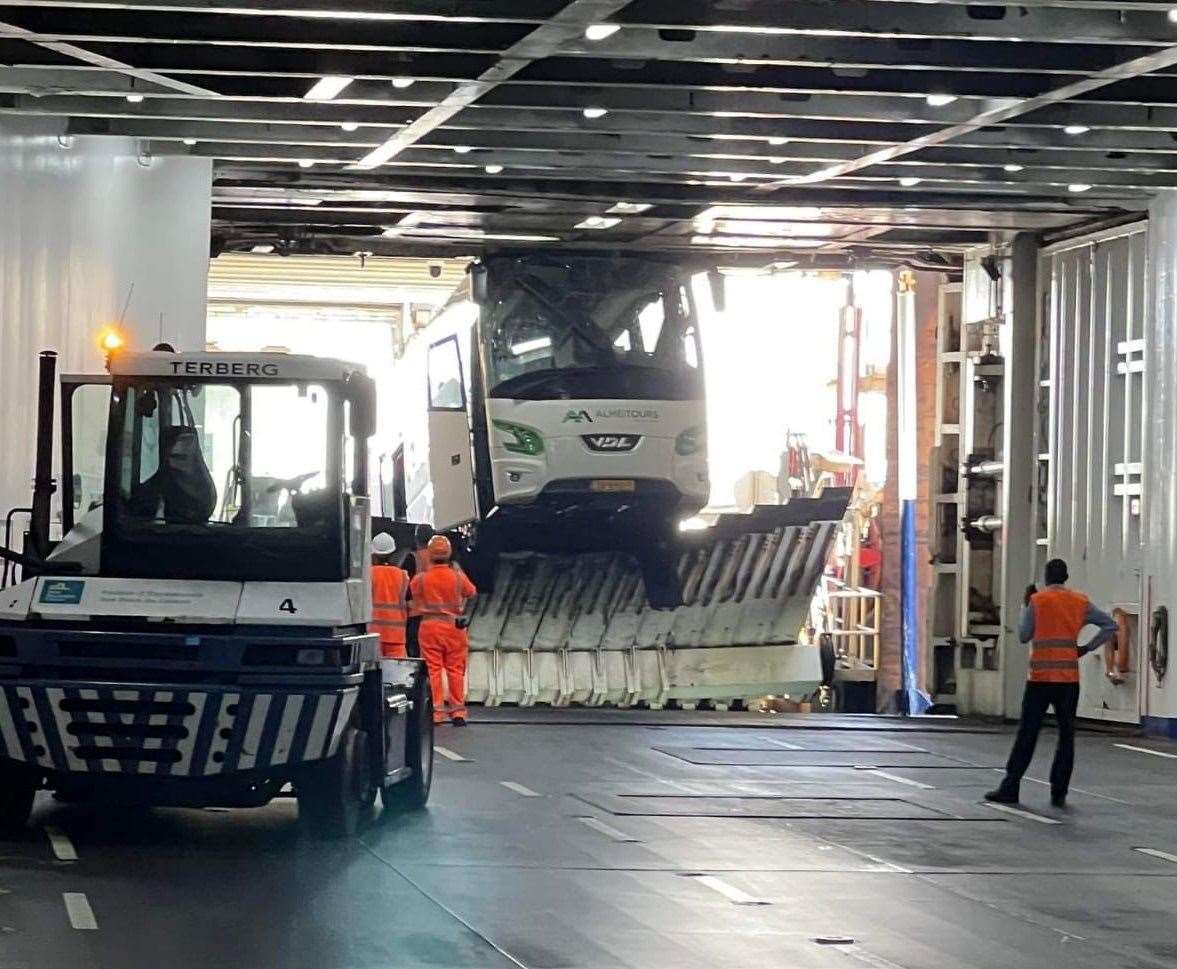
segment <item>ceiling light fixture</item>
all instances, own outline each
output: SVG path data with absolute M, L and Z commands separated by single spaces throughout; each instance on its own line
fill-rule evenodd
M 645 212 L 652 208 L 652 203 L 640 203 L 623 201 L 616 203 L 606 211 L 611 214 L 640 214 Z
M 944 93 L 934 93 L 927 96 L 925 100 L 927 105 L 931 107 L 942 107 L 953 103 L 959 98 L 955 95 Z
M 322 101 L 331 100 L 338 96 L 341 92 L 353 82 L 354 78 L 350 76 L 334 75 L 326 75 L 319 79 L 304 95 L 302 99 L 312 101 Z
M 470 153 L 473 149 L 469 146 L 454 146 L 453 150 L 456 154 L 463 155 Z
M 297 162 L 299 167 L 305 169 L 309 169 L 315 164 L 314 160 L 308 159 L 301 159 Z
M 190 137 L 184 137 L 183 140 L 183 144 L 189 147 L 197 145 L 197 139 Z
M 403 77 L 394 77 L 392 80 L 392 84 L 394 88 L 403 90 L 412 86 L 415 82 L 414 78 L 401 76 Z
M 772 146 L 780 146 L 788 143 L 789 139 L 785 137 L 772 137 L 768 139 L 768 144 Z
M 742 182 L 749 176 L 745 173 L 732 172 L 728 174 L 729 179 L 733 182 Z
M 1081 193 L 1089 191 L 1092 187 L 1092 184 L 1080 183 L 1072 183 L 1068 185 L 1068 191 L 1072 193 Z
M 1177 23 L 1177 8 L 1171 8 L 1168 13 L 1168 19 L 1172 22 Z
M 1085 125 L 1077 124 L 1064 126 L 1064 132 L 1068 135 L 1075 136 L 1084 134 L 1090 131 L 1090 127 Z
M 920 177 L 910 176 L 899 178 L 899 184 L 904 187 L 913 187 L 921 183 Z
M 594 215 L 586 218 L 573 227 L 577 229 L 586 229 L 599 230 L 612 228 L 620 223 L 621 219 Z
M 254 245 L 251 249 L 251 253 L 262 254 L 269 254 L 274 252 L 276 246 L 268 244 L 260 244 L 258 245 Z
M 1017 164 L 1011 163 L 1003 166 L 1005 172 L 1010 173 L 1015 173 L 1023 170 L 1024 166 Z
M 599 23 L 588 26 L 585 32 L 585 36 L 588 40 L 596 42 L 606 39 L 612 36 L 620 30 L 620 25 L 605 23 Z
M 601 118 L 608 114 L 608 110 L 601 107 L 592 107 L 583 109 L 583 116 L 587 119 L 593 120 Z
M 787 159 L 783 157 L 777 156 L 769 159 L 770 164 L 777 165 L 783 164 Z
M 359 126 L 356 122 L 349 121 L 341 124 L 340 126 L 343 131 L 349 133 L 357 131 Z
M 130 103 L 136 104 L 140 103 L 144 101 L 144 95 L 140 94 L 128 94 L 126 97 L 126 101 Z
M 484 169 L 487 174 L 494 175 L 501 173 L 505 168 L 500 164 L 488 164 Z

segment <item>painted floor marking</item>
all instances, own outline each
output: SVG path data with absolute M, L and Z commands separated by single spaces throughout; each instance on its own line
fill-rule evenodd
M 859 768 L 875 775 L 898 783 L 924 790 L 934 790 L 935 786 L 907 778 L 878 769 L 865 767 Z
M 512 781 L 501 781 L 500 785 L 524 797 L 538 798 L 543 796 L 543 795 L 519 783 Z
M 1113 746 L 1126 750 L 1138 752 L 1164 758 L 1177 760 L 1177 754 L 1124 743 L 1116 743 Z
M 1144 847 L 1135 847 L 1134 850 L 1143 854 L 1173 863 L 1177 863 L 1177 854 L 1175 854 L 1156 849 Z
M 85 893 L 65 892 L 63 898 L 68 917 L 73 928 L 77 930 L 97 930 L 98 926 L 95 916 Z
M 455 762 L 468 762 L 468 758 L 465 757 L 446 747 L 439 745 L 435 745 L 434 749 L 436 753 L 449 760 Z
M 1010 805 L 991 802 L 984 802 L 985 806 L 991 809 L 1032 820 L 1042 824 L 1057 825 L 1062 823 L 1060 820 L 1042 815 Z
M 768 742 L 783 749 L 798 751 L 805 749 L 802 746 L 785 741 L 772 738 L 768 738 Z
M 78 861 L 78 856 L 75 848 L 69 837 L 65 833 L 53 826 L 46 826 L 44 830 L 56 858 L 62 861 Z
M 640 844 L 640 840 L 594 817 L 588 816 L 584 816 L 577 818 L 581 823 L 619 843 L 627 843 Z
M 692 875 L 693 880 L 724 896 L 734 903 L 742 905 L 767 905 L 771 903 L 757 898 L 746 893 L 734 886 L 717 877 L 709 875 Z

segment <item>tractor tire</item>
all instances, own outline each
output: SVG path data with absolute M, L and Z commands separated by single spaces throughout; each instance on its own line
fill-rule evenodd
M 35 796 L 38 786 L 36 777 L 24 771 L 11 768 L 0 768 L 0 832 L 11 833 L 16 832 L 24 828 L 31 814 Z
M 414 690 L 413 707 L 406 729 L 405 754 L 404 762 L 413 772 L 405 780 L 381 788 L 381 801 L 386 812 L 397 812 L 422 810 L 428 802 L 432 785 L 434 761 L 434 738 L 433 705 L 428 678 L 422 673 Z
M 349 838 L 355 836 L 370 813 L 375 797 L 375 781 L 373 776 L 366 732 L 349 727 L 341 740 L 340 749 L 336 756 L 309 771 L 296 787 L 300 819 L 315 836 L 327 839 Z

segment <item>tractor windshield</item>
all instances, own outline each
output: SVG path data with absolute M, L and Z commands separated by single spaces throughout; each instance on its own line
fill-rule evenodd
M 304 382 L 182 382 L 154 377 L 138 377 L 115 382 L 108 439 L 103 567 L 126 573 L 143 569 L 154 575 L 247 578 L 265 562 L 259 573 L 269 577 L 305 578 L 307 572 L 335 574 L 342 559 L 342 403 L 326 385 Z M 292 557 L 313 554 L 316 561 L 293 562 Z

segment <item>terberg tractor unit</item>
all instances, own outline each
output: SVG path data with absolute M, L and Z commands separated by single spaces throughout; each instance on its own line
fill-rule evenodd
M 41 354 L 36 476 L 28 537 L 22 552 L 3 547 L 4 587 L 0 594 L 0 824 L 23 825 L 39 788 L 66 799 L 181 805 L 259 806 L 292 787 L 302 818 L 323 835 L 351 834 L 379 791 L 385 807 L 421 807 L 429 796 L 432 774 L 432 709 L 427 677 L 419 660 L 380 660 L 377 635 L 370 634 L 368 447 L 376 412 L 375 387 L 360 365 L 287 354 L 176 353 L 165 346 L 148 353 L 113 351 L 106 375 L 62 377 L 61 541 L 50 542 L 55 356 Z

